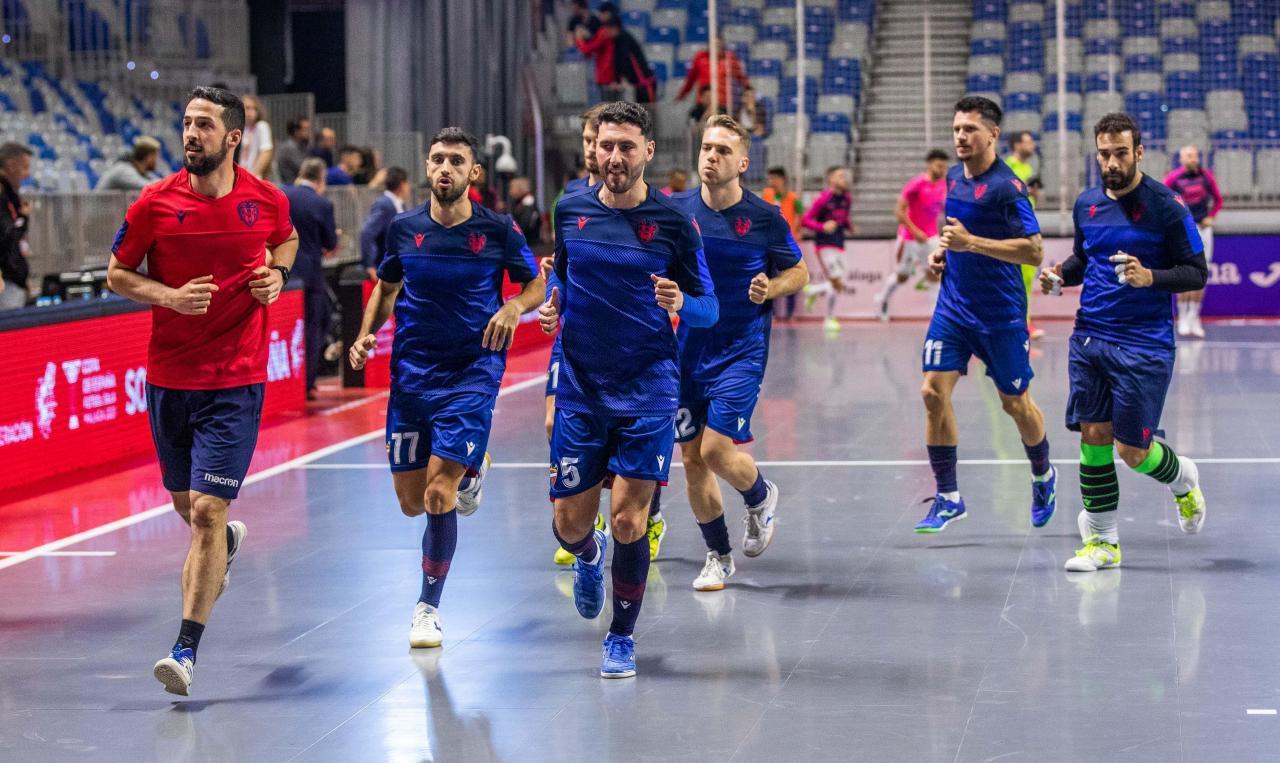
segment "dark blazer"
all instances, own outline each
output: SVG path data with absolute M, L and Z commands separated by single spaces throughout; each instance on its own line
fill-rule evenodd
M 337 238 L 333 203 L 319 194 L 312 187 L 301 185 L 286 185 L 281 188 L 289 199 L 291 219 L 299 237 L 299 247 L 292 274 L 300 279 L 307 288 L 323 288 L 322 251 L 336 249 Z
M 385 194 L 379 196 L 371 207 L 360 232 L 360 241 L 361 263 L 364 268 L 377 268 L 385 252 L 387 231 L 392 220 L 397 213 L 394 203 Z

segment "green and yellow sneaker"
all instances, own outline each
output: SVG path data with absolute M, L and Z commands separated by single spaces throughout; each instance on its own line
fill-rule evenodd
M 1067 560 L 1065 567 L 1066 571 L 1079 572 L 1094 572 L 1098 570 L 1119 567 L 1121 562 L 1121 551 L 1119 545 L 1103 541 L 1095 534 L 1085 541 L 1085 546 L 1077 551 L 1074 557 Z
M 1194 534 L 1200 532 L 1205 520 L 1206 506 L 1201 490 L 1197 487 L 1182 496 L 1175 496 L 1178 512 L 1178 519 L 1181 530 L 1187 534 Z
M 656 560 L 658 556 L 661 543 L 666 534 L 667 528 L 665 520 L 660 515 L 657 517 L 650 516 L 648 520 L 647 533 L 646 533 L 649 544 L 650 556 L 651 561 Z
M 563 548 L 557 545 L 553 558 L 554 563 L 559 566 L 569 566 L 574 563 L 575 557 Z M 595 524 L 595 529 L 604 531 L 606 526 L 604 518 L 602 514 L 598 514 Z

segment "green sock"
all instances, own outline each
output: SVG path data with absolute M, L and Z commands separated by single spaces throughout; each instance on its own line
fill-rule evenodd
M 1082 443 L 1080 462 L 1080 484 L 1084 508 L 1090 514 L 1091 524 L 1095 514 L 1115 512 L 1118 506 L 1119 492 L 1118 480 L 1114 462 L 1113 446 L 1099 446 Z M 1112 514 L 1106 524 L 1114 526 L 1114 514 Z
M 1164 484 L 1172 483 L 1177 479 L 1181 471 L 1178 457 L 1171 447 L 1158 441 L 1153 441 L 1147 458 L 1135 468 L 1136 472 L 1147 475 Z

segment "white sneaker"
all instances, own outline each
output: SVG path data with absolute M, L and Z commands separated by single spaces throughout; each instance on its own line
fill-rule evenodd
M 756 557 L 762 554 L 770 544 L 774 531 L 774 514 L 777 507 L 779 491 L 775 484 L 766 479 L 767 496 L 759 506 L 747 507 L 747 515 L 744 520 L 746 526 L 743 542 L 743 553 L 748 557 Z
M 1177 334 L 1184 337 L 1189 336 L 1190 332 L 1189 317 L 1184 313 L 1180 312 L 1177 321 Z
M 1195 534 L 1201 531 L 1204 524 L 1206 515 L 1206 503 L 1199 487 L 1198 469 L 1194 461 L 1184 456 L 1179 457 L 1181 472 L 1178 482 L 1190 489 L 1182 495 L 1174 495 L 1178 513 L 1179 528 L 1186 534 Z
M 191 649 L 175 647 L 170 654 L 156 663 L 153 668 L 153 676 L 163 684 L 167 692 L 178 695 L 187 696 L 194 677 L 194 658 Z
M 1093 536 L 1086 540 L 1084 547 L 1078 550 L 1072 558 L 1068 559 L 1064 566 L 1066 571 L 1077 572 L 1094 572 L 1098 570 L 1119 567 L 1121 562 L 1121 554 L 1119 545 L 1103 541 L 1097 536 Z
M 491 466 L 491 456 L 486 452 L 478 475 L 472 480 L 470 485 L 466 490 L 458 490 L 455 501 L 455 508 L 460 516 L 470 516 L 479 508 L 482 497 L 482 489 L 484 479 Z
M 875 297 L 875 300 L 878 306 L 877 315 L 878 319 L 883 323 L 886 323 L 890 321 L 889 306 L 887 300 L 887 295 L 880 294 Z
M 247 527 L 242 521 L 234 520 L 227 523 L 227 527 L 232 531 L 234 539 L 234 546 L 229 550 L 227 560 L 227 568 L 220 587 L 215 597 L 215 600 L 222 595 L 229 584 L 230 578 L 230 567 L 232 562 L 238 553 L 247 535 Z
M 828 333 L 834 334 L 839 332 L 841 328 L 840 322 L 834 317 L 829 317 L 824 320 L 824 330 Z
M 1191 337 L 1201 339 L 1205 338 L 1205 332 L 1198 314 L 1190 319 L 1188 329 Z
M 435 648 L 441 645 L 443 637 L 438 610 L 424 602 L 417 602 L 412 619 L 409 640 L 411 648 Z
M 724 589 L 726 579 L 734 574 L 735 570 L 734 562 L 731 554 L 722 556 L 715 551 L 708 551 L 705 564 L 700 574 L 693 582 L 693 589 L 699 591 L 718 591 Z

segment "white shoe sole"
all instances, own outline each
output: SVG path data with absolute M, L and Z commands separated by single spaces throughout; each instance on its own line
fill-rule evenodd
M 161 682 L 168 693 L 183 696 L 189 696 L 189 684 L 184 676 L 184 672 L 172 658 L 164 658 L 156 663 L 153 669 L 153 674 L 157 680 Z
M 606 672 L 602 670 L 599 675 L 605 679 L 613 679 L 630 678 L 636 676 L 636 671 L 632 670 L 621 672 Z
M 1112 569 L 1120 567 L 1120 563 L 1112 563 L 1100 565 L 1096 565 L 1091 562 L 1087 562 L 1087 567 L 1083 562 L 1074 566 L 1071 564 L 1078 558 L 1073 558 L 1068 560 L 1064 566 L 1065 571 L 1070 572 L 1089 573 L 1104 569 Z
M 442 644 L 442 637 L 433 640 L 427 639 L 422 639 L 414 640 L 412 637 L 409 642 L 411 648 L 419 649 L 432 648 L 439 648 Z

